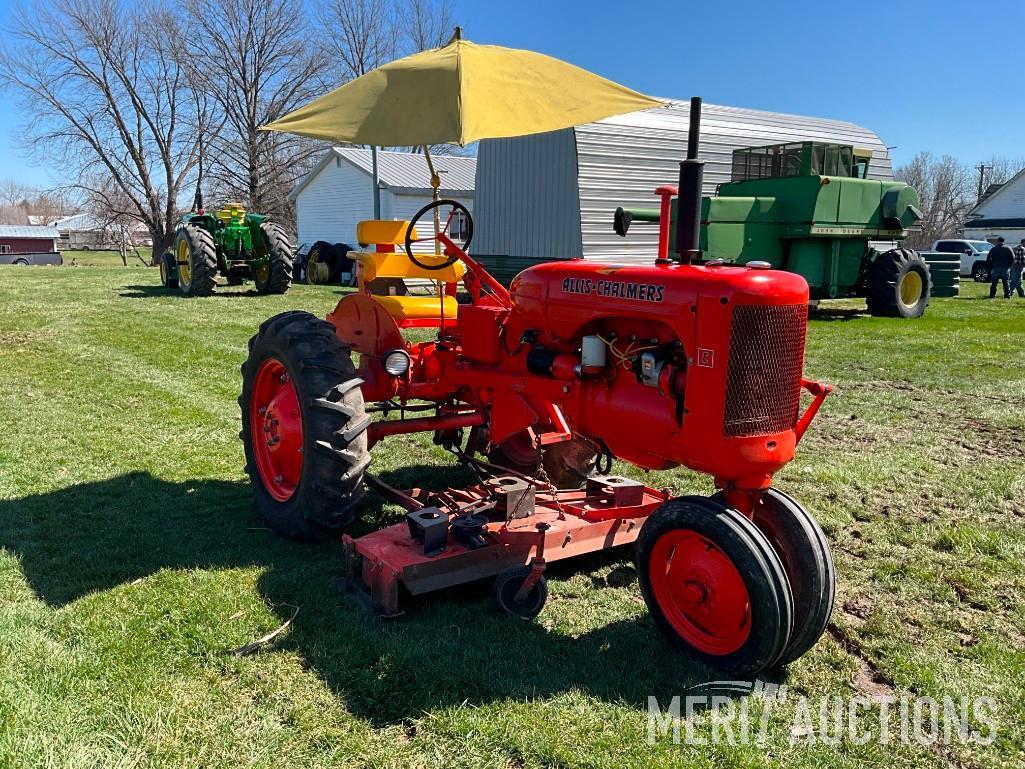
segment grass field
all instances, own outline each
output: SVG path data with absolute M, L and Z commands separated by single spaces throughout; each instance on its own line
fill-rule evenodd
M 764 744 L 676 745 L 666 736 L 647 742 L 648 696 L 661 703 L 719 675 L 670 650 L 646 614 L 627 552 L 552 567 L 551 599 L 536 623 L 514 621 L 491 611 L 486 586 L 425 599 L 399 621 L 375 620 L 339 591 L 339 547 L 288 542 L 269 532 L 253 507 L 244 474 L 236 400 L 247 340 L 264 318 L 293 307 L 324 315 L 339 297 L 330 288 L 298 286 L 285 297 L 259 297 L 235 290 L 192 301 L 159 290 L 156 270 L 104 268 L 0 268 L 0 678 L 0 767 L 619 766 L 973 767 L 1022 766 L 1025 711 L 1025 301 L 982 301 L 980 287 L 970 284 L 967 298 L 935 301 L 924 319 L 913 322 L 868 318 L 846 304 L 832 305 L 810 324 L 807 374 L 837 384 L 794 461 L 776 480 L 817 514 L 832 544 L 840 579 L 831 629 L 815 649 L 773 680 L 788 685 L 788 697 L 770 709 Z M 998 739 L 989 745 L 953 740 L 932 745 L 814 740 L 794 728 L 799 696 L 858 695 L 993 698 Z M 426 437 L 388 439 L 375 454 L 375 469 L 394 482 L 444 485 L 465 479 Z M 229 651 L 266 634 L 297 612 L 290 628 L 260 653 L 238 658 Z M 681 492 L 710 491 L 708 479 L 674 470 L 654 479 Z M 401 514 L 371 495 L 358 534 Z M 711 738 L 714 719 L 706 712 L 696 717 L 698 735 Z M 856 722 L 870 726 L 878 711 L 856 713 Z

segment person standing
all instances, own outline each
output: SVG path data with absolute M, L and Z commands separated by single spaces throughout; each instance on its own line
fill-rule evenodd
M 1010 270 L 1010 281 L 1009 292 L 1016 292 L 1020 298 L 1025 298 L 1025 290 L 1022 285 L 1023 273 L 1025 273 L 1025 239 L 1022 239 L 1018 245 L 1013 249 L 1013 261 Z
M 988 253 L 986 262 L 989 269 L 991 283 L 989 297 L 995 299 L 998 280 L 1003 283 L 1004 298 L 1010 298 L 1010 291 L 1009 280 L 1010 270 L 1014 261 L 1014 255 L 1010 248 L 1004 245 L 1004 237 L 997 237 L 997 243 Z

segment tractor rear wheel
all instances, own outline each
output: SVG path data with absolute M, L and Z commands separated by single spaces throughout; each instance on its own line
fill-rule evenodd
M 835 568 L 827 539 L 812 515 L 790 496 L 771 487 L 763 495 L 753 512 L 754 523 L 770 541 L 784 566 L 794 599 L 794 626 L 787 646 L 780 658 L 779 665 L 794 661 L 814 646 L 825 630 L 831 615 L 835 596 Z M 717 494 L 714 499 L 721 500 L 721 495 Z
M 212 235 L 204 228 L 186 223 L 178 227 L 173 246 L 173 252 L 178 268 L 178 286 L 183 295 L 190 296 L 208 296 L 213 294 L 216 285 L 217 265 L 217 255 L 216 248 Z
M 258 292 L 266 294 L 285 294 L 292 283 L 294 255 L 292 245 L 282 228 L 274 223 L 265 220 L 260 227 L 269 262 L 254 269 L 254 280 Z
M 867 291 L 867 303 L 869 312 L 874 316 L 916 318 L 924 314 L 931 294 L 932 282 L 928 264 L 918 253 L 909 249 L 898 248 L 883 253 L 874 260 L 869 268 Z
M 657 625 L 672 642 L 702 661 L 732 675 L 753 676 L 775 665 L 785 652 L 792 631 L 793 598 L 781 560 L 762 532 L 742 514 L 712 499 L 701 497 L 680 497 L 662 504 L 644 523 L 637 542 L 637 569 L 644 599 Z
M 256 503 L 270 526 L 288 537 L 311 540 L 335 533 L 354 519 L 364 493 L 363 474 L 370 461 L 366 431 L 371 419 L 365 412 L 360 386 L 348 347 L 340 343 L 331 324 L 304 311 L 290 311 L 266 320 L 249 344 L 249 357 L 242 367 L 243 386 L 239 401 L 242 419 L 242 439 Z
M 171 289 L 175 289 L 179 287 L 179 282 L 174 270 L 174 257 L 170 252 L 166 252 L 159 258 L 159 264 L 161 284 L 164 288 Z
M 570 440 L 548 445 L 541 450 L 544 471 L 553 485 L 558 489 L 581 488 L 589 476 L 594 474 L 597 454 L 592 444 L 582 439 L 575 437 Z M 491 449 L 487 456 L 491 463 L 534 477 L 538 469 L 538 449 L 534 446 L 529 432 L 523 431 L 512 436 Z

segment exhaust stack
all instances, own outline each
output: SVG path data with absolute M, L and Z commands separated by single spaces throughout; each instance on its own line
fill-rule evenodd
M 699 249 L 700 219 L 704 162 L 697 159 L 699 147 L 701 107 L 703 100 L 699 97 L 691 97 L 690 104 L 689 129 L 686 159 L 680 162 L 680 170 L 677 203 L 676 240 L 675 249 L 682 264 L 689 264 L 695 261 L 700 261 L 702 253 Z

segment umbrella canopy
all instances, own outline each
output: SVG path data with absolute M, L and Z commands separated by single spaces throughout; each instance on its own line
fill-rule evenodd
M 530 135 L 579 125 L 614 115 L 660 106 L 661 102 L 558 59 L 530 51 L 474 43 L 456 38 L 446 46 L 398 59 L 352 81 L 262 128 L 336 142 L 385 146 L 411 146 L 452 143 L 464 146 L 480 139 Z

